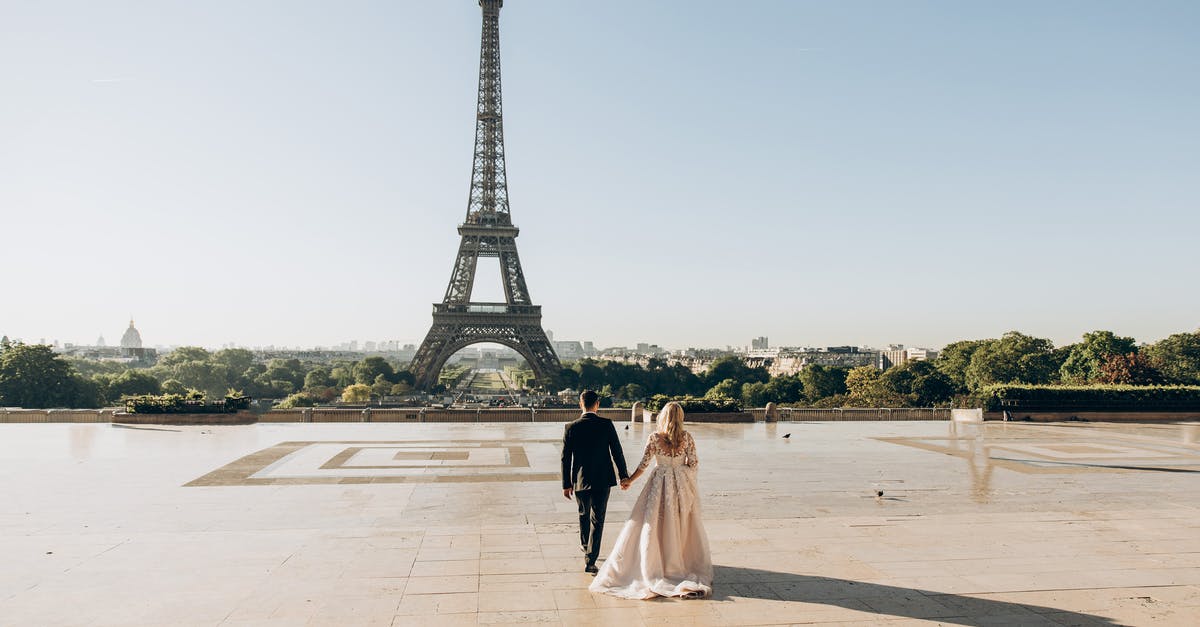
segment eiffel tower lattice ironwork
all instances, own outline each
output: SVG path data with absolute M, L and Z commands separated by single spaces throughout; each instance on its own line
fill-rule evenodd
M 480 0 L 482 24 L 475 144 L 470 196 L 465 222 L 458 227 L 461 242 L 443 302 L 434 304 L 433 324 L 410 366 L 417 388 L 428 390 L 437 384 L 440 371 L 448 359 L 457 351 L 472 344 L 490 342 L 508 346 L 523 356 L 540 382 L 562 367 L 542 327 L 540 306 L 531 303 L 515 242 L 519 229 L 512 224 L 508 200 L 504 153 L 499 38 L 499 13 L 504 0 Z M 505 296 L 505 303 L 474 302 L 470 300 L 479 257 L 498 257 Z

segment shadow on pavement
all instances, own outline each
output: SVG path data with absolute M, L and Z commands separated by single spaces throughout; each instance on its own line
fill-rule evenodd
M 737 567 L 715 565 L 713 601 L 724 601 L 739 598 L 791 601 L 843 607 L 884 616 L 926 619 L 943 623 L 963 625 L 1001 624 L 1098 626 L 1120 624 L 1103 617 L 1055 608 L 1009 602 L 976 597 L 833 578 Z

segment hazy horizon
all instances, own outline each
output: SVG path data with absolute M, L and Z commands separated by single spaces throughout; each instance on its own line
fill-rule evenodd
M 530 293 L 557 340 L 593 340 L 598 347 L 656 343 L 668 348 L 742 346 L 764 334 L 774 346 L 905 345 L 930 347 L 1017 330 L 1065 344 L 1099 328 L 1147 342 L 1200 327 L 1200 291 L 1194 290 L 1200 210 L 1200 47 L 1197 3 L 1021 2 L 987 5 L 934 1 L 904 3 L 694 2 L 682 7 L 621 0 L 601 3 L 509 1 L 501 13 L 506 148 L 512 213 Z M 5 278 L 0 333 L 24 339 L 116 345 L 132 314 L 147 345 L 333 345 L 353 339 L 420 344 L 449 277 L 467 200 L 473 135 L 480 18 L 477 2 L 169 2 L 0 3 L 0 262 Z M 491 278 L 476 285 L 477 301 L 499 297 L 498 269 Z

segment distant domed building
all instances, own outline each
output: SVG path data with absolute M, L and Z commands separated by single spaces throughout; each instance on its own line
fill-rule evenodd
M 128 349 L 142 349 L 142 339 L 139 332 L 134 325 L 134 321 L 131 319 L 129 327 L 124 333 L 121 339 L 120 344 L 121 348 Z

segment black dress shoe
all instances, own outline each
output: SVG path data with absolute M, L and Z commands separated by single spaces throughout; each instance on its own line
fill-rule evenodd
M 599 569 L 594 563 L 586 564 L 584 571 L 593 575 L 597 574 Z

